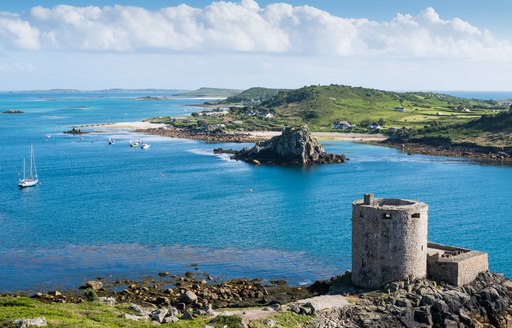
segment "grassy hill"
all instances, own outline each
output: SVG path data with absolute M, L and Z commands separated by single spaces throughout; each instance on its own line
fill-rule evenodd
M 461 124 L 447 125 L 437 124 L 434 122 L 424 128 L 416 130 L 408 129 L 400 129 L 393 137 L 396 142 L 406 142 L 410 141 L 435 145 L 447 145 L 456 144 L 470 146 L 477 146 L 495 149 L 512 147 L 512 112 L 503 112 L 493 115 L 484 115 L 477 119 Z
M 503 110 L 504 106 L 494 101 L 459 98 L 442 94 L 423 92 L 410 92 L 402 93 L 339 85 L 332 85 L 328 86 L 309 86 L 294 90 L 285 90 L 268 100 L 261 103 L 258 107 L 274 111 L 277 117 L 281 117 L 295 123 L 308 123 L 314 130 L 329 129 L 335 120 L 346 120 L 359 126 L 380 120 L 385 122 L 385 127 L 406 127 L 419 128 L 434 121 L 450 124 L 465 122 L 478 118 L 484 114 L 490 114 L 497 110 Z M 405 107 L 406 113 L 394 111 L 395 107 Z
M 225 98 L 233 96 L 238 94 L 243 91 L 241 90 L 232 89 L 212 88 L 202 87 L 202 88 L 192 91 L 190 91 L 178 94 L 177 96 L 184 97 L 202 97 L 206 98 L 210 97 L 215 98 Z
M 268 100 L 277 95 L 281 91 L 285 91 L 285 89 L 275 89 L 259 87 L 255 87 L 245 90 L 238 94 L 234 96 L 229 97 L 223 102 L 232 104 L 237 103 L 257 103 Z

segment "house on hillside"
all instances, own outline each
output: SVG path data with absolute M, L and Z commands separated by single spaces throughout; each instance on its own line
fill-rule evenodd
M 394 111 L 398 112 L 402 112 L 402 113 L 406 112 L 406 109 L 403 107 L 396 107 L 395 106 Z
M 381 126 L 379 124 L 375 123 L 374 123 L 370 125 L 369 124 L 368 129 L 369 129 L 373 131 L 381 130 Z
M 355 126 L 347 121 L 341 121 L 337 120 L 333 122 L 333 128 L 335 129 L 348 130 L 354 127 Z
M 271 119 L 275 116 L 272 113 L 268 112 L 261 112 L 258 114 L 258 118 L 261 119 L 265 119 L 263 120 L 270 119 Z

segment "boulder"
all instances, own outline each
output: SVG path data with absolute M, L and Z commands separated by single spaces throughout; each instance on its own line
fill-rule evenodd
M 197 299 L 198 298 L 196 294 L 194 292 L 190 291 L 187 291 L 180 296 L 180 300 L 184 303 L 189 304 L 194 303 Z
M 343 163 L 348 159 L 343 155 L 339 155 L 326 153 L 324 149 L 311 134 L 307 126 L 299 127 L 287 127 L 283 130 L 281 135 L 272 138 L 266 141 L 257 143 L 253 148 L 245 148 L 235 153 L 232 157 L 233 159 L 240 160 L 257 165 L 262 164 L 299 165 L 318 164 Z
M 91 280 L 92 281 L 87 281 L 84 287 L 87 288 L 89 288 L 95 291 L 99 291 L 99 290 L 103 289 L 103 284 L 101 281 Z
M 47 326 L 46 318 L 42 317 L 36 317 L 38 318 L 26 319 L 20 319 L 13 321 L 13 325 L 16 327 L 20 328 L 37 327 L 42 327 Z
M 164 308 L 160 309 L 159 309 L 153 312 L 152 311 L 151 318 L 152 320 L 157 322 L 159 323 L 163 323 L 164 319 L 167 315 L 169 311 L 168 309 Z

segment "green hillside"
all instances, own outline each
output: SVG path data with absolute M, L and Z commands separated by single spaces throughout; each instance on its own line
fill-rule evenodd
M 202 88 L 192 91 L 190 91 L 178 94 L 177 96 L 184 97 L 200 97 L 209 98 L 207 97 L 216 98 L 225 98 L 233 96 L 238 94 L 243 91 L 241 90 L 232 89 L 212 88 L 202 87 Z
M 285 89 L 274 89 L 259 87 L 253 87 L 242 92 L 234 96 L 229 97 L 223 102 L 232 104 L 235 103 L 257 103 L 268 100 L 277 95 L 281 91 L 285 91 Z
M 404 127 L 420 128 L 433 121 L 437 121 L 443 124 L 453 124 L 465 122 L 478 118 L 484 114 L 490 114 L 497 110 L 502 110 L 504 106 L 494 101 L 465 99 L 442 94 L 423 92 L 408 92 L 404 93 L 384 91 L 359 87 L 354 87 L 339 85 L 331 85 L 329 86 L 309 86 L 294 90 L 281 91 L 275 96 L 268 100 L 261 103 L 258 107 L 274 111 L 277 117 L 283 118 L 295 123 L 308 123 L 314 130 L 329 129 L 335 120 L 345 120 L 360 126 L 379 121 L 385 122 L 384 127 L 388 128 L 393 127 L 397 128 Z M 395 106 L 405 108 L 406 112 L 399 112 L 394 110 Z
M 391 137 L 394 142 L 416 142 L 437 145 L 447 145 L 458 144 L 462 145 L 486 147 L 495 149 L 512 147 L 512 112 L 503 112 L 493 115 L 484 115 L 480 118 L 465 123 L 452 125 L 444 125 L 433 122 L 429 125 L 421 129 L 416 130 L 412 129 L 401 129 Z

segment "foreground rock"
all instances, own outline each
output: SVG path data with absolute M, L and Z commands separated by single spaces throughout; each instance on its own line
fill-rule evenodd
M 245 148 L 233 154 L 232 159 L 241 160 L 249 163 L 258 164 L 262 163 L 266 164 L 295 165 L 343 163 L 348 159 L 343 155 L 332 154 L 326 153 L 324 149 L 312 135 L 307 126 L 289 127 L 285 128 L 280 136 L 276 136 L 266 141 L 257 143 L 253 148 Z
M 308 327 L 512 327 L 512 282 L 501 275 L 492 273 L 481 273 L 474 282 L 463 287 L 455 287 L 448 285 L 439 285 L 435 282 L 425 279 L 412 282 L 402 281 L 390 283 L 381 290 L 375 291 L 359 291 L 355 290 L 347 284 L 341 287 L 334 281 L 330 291 L 336 290 L 353 298 L 353 305 L 316 312 L 317 317 Z M 341 277 L 346 281 L 346 277 Z
M 20 319 L 13 321 L 13 326 L 16 327 L 20 328 L 37 327 L 43 327 L 47 326 L 47 322 L 45 318 L 43 317 L 37 317 L 39 318 L 25 319 Z

